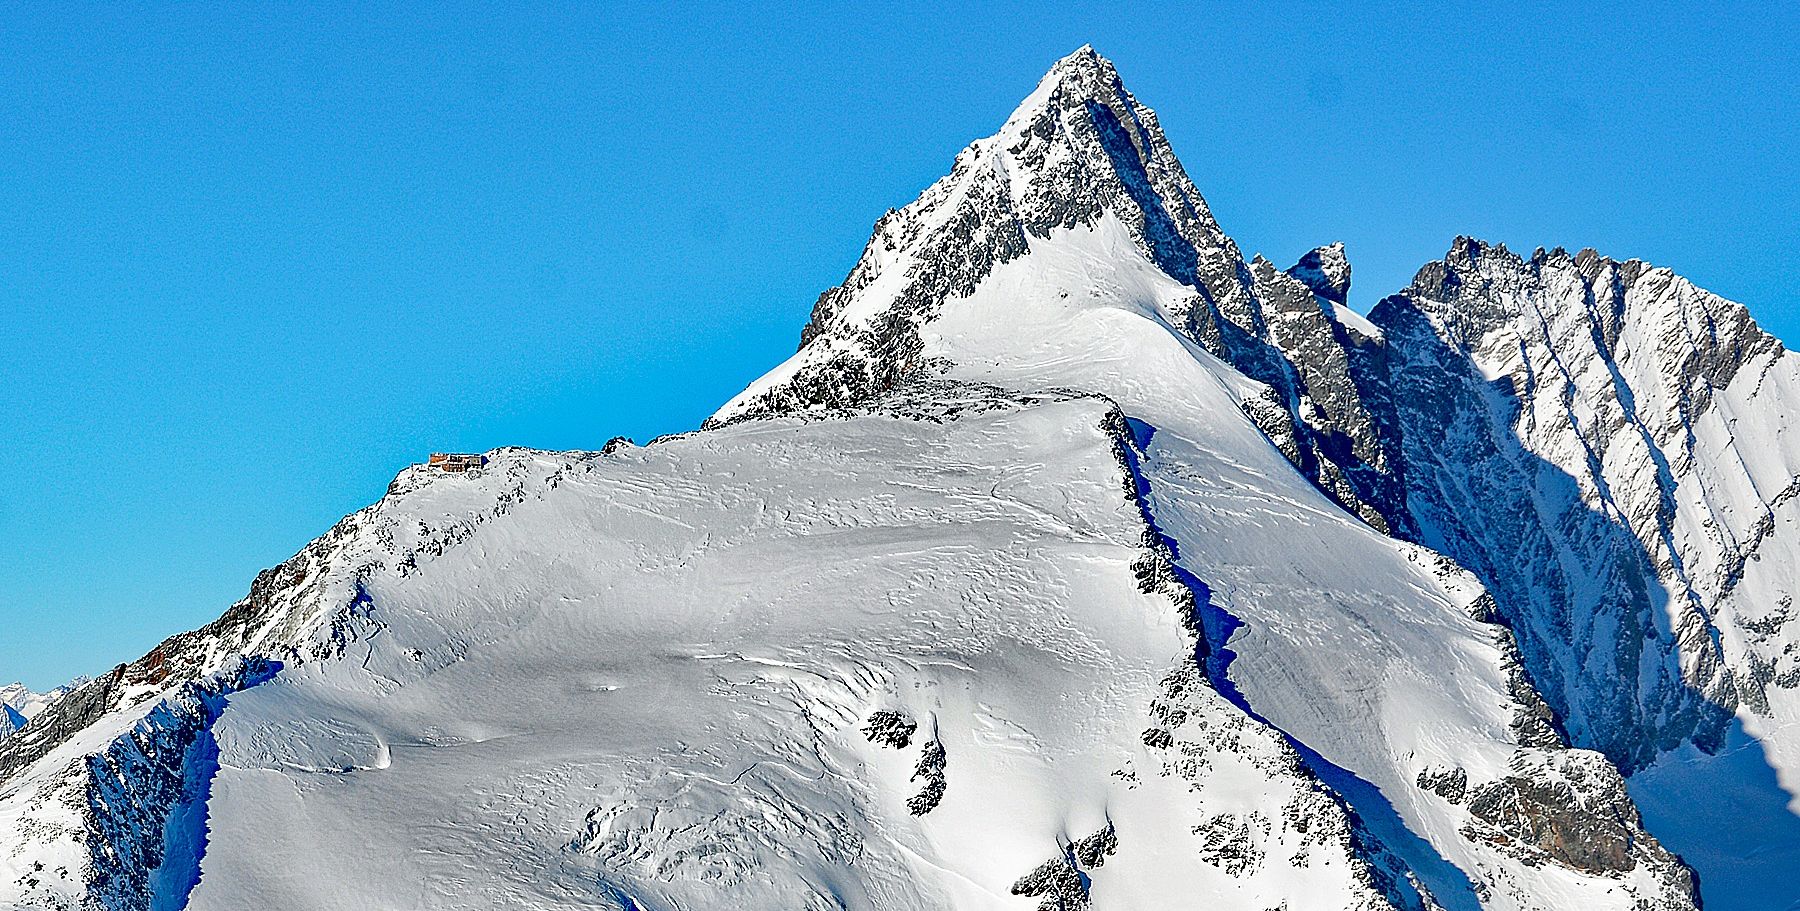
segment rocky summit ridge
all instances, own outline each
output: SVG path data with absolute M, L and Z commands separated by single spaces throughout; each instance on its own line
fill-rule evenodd
M 0 905 L 24 908 L 373 907 L 1131 908 L 1450 909 L 1793 907 L 1783 872 L 1800 859 L 1800 830 L 1781 782 L 1800 772 L 1800 628 L 1794 628 L 1800 368 L 1743 308 L 1647 264 L 1555 249 L 1525 256 L 1466 237 L 1364 317 L 1345 307 L 1352 268 L 1342 244 L 1321 246 L 1286 268 L 1239 252 L 1112 63 L 1086 46 L 1057 62 L 995 135 L 972 143 L 916 201 L 885 214 L 846 280 L 819 297 L 795 353 L 690 434 L 572 454 L 500 449 L 467 474 L 408 468 L 384 496 L 258 579 L 222 617 L 55 699 L 0 742 Z

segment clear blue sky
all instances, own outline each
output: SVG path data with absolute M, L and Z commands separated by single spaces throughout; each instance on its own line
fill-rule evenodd
M 1459 232 L 1529 248 L 1585 245 L 1670 266 L 1753 309 L 1780 336 L 1800 341 L 1794 250 L 1800 247 L 1800 35 L 1792 9 L 1774 4 L 1703 16 L 1586 3 L 1525 13 L 1512 4 L 1345 11 L 1319 6 L 1068 7 L 1041 1 L 975 11 L 733 4 L 679 11 L 603 4 L 329 9 L 322 5 L 9 5 L 0 18 L 0 472 L 0 678 L 45 686 L 135 657 L 165 635 L 209 621 L 246 590 L 251 578 L 380 493 L 396 470 L 433 449 L 479 450 L 503 444 L 572 449 L 688 428 L 792 348 L 812 300 L 851 266 L 874 220 L 945 172 L 959 147 L 994 130 L 1054 59 L 1086 41 L 1114 59 L 1138 96 L 1159 111 L 1173 144 L 1229 233 L 1281 263 L 1332 239 L 1348 243 L 1360 307 L 1400 287 Z

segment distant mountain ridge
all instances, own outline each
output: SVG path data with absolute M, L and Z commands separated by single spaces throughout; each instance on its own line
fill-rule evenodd
M 68 684 L 53 688 L 43 693 L 34 692 L 17 682 L 0 686 L 0 706 L 4 706 L 4 712 L 0 712 L 0 738 L 20 728 L 31 718 L 62 696 L 88 682 L 86 678 L 78 678 Z
M 1322 245 L 1288 268 L 1239 253 L 1112 62 L 1085 47 L 1059 61 L 994 136 L 973 143 L 917 201 L 884 215 L 851 274 L 819 298 L 797 352 L 690 434 L 597 452 L 498 451 L 466 477 L 410 467 L 383 497 L 259 579 L 221 618 L 58 698 L 0 746 L 0 903 L 23 908 L 374 907 L 1122 908 L 1450 909 L 1799 907 L 1783 873 L 1800 859 L 1800 829 L 1779 781 L 1800 771 L 1800 629 L 1791 628 L 1800 445 L 1787 430 L 1800 398 L 1798 363 L 1739 306 L 1647 264 L 1559 250 L 1524 256 L 1466 237 L 1364 317 L 1345 308 L 1352 267 L 1341 244 Z

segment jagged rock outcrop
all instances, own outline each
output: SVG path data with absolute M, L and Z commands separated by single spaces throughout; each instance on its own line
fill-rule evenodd
M 147 911 L 160 899 L 161 907 L 177 907 L 199 877 L 198 860 L 205 841 L 204 806 L 216 766 L 211 730 L 229 695 L 270 679 L 277 668 L 264 661 L 238 658 L 226 661 L 220 672 L 173 686 L 86 755 L 59 764 L 24 794 L 0 792 L 15 803 L 8 815 L 16 838 L 26 838 L 40 858 L 10 885 L 12 907 L 120 911 Z
M 1293 266 L 1287 270 L 1288 274 L 1305 284 L 1319 298 L 1332 304 L 1343 305 L 1347 303 L 1351 277 L 1351 268 L 1343 243 L 1333 243 L 1308 252 Z
M 351 516 L 285 563 L 258 574 L 245 598 L 233 605 L 217 620 L 200 629 L 170 637 L 141 658 L 81 684 L 44 708 L 26 729 L 0 743 L 0 784 L 111 712 L 134 708 L 172 688 L 228 668 L 245 655 L 303 660 L 333 654 L 350 634 L 344 618 L 317 628 L 322 617 L 354 608 L 354 591 L 326 588 L 321 567 L 339 557 L 345 543 L 362 529 L 358 516 Z

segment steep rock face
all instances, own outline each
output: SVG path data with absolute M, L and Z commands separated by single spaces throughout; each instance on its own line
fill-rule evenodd
M 1394 405 L 1380 430 L 1398 442 L 1414 539 L 1455 558 L 1483 578 L 1521 647 L 1522 663 L 1574 743 L 1603 751 L 1627 771 L 1665 840 L 1695 860 L 1712 906 L 1760 907 L 1780 897 L 1779 872 L 1800 858 L 1800 828 L 1777 781 L 1800 768 L 1800 743 L 1788 734 L 1800 713 L 1800 637 L 1790 625 L 1797 578 L 1792 554 L 1800 488 L 1800 444 L 1790 432 L 1800 387 L 1800 362 L 1754 323 L 1746 309 L 1645 263 L 1553 250 L 1526 256 L 1465 237 L 1441 261 L 1425 266 L 1407 291 L 1382 301 L 1369 316 L 1386 340 L 1383 359 L 1353 361 L 1364 386 Z
M 0 687 L 0 741 L 4 741 L 23 728 L 27 723 L 65 695 L 89 682 L 87 678 L 81 677 L 68 684 L 56 687 L 42 693 L 33 692 L 19 682 Z
M 1404 448 L 1409 499 L 1423 542 L 1465 563 L 1487 580 L 1526 650 L 1527 663 L 1576 741 L 1603 750 L 1630 770 L 1689 739 L 1715 750 L 1735 709 L 1769 713 L 1768 689 L 1795 662 L 1771 634 L 1760 638 L 1775 648 L 1756 651 L 1739 619 L 1779 615 L 1779 597 L 1750 601 L 1731 598 L 1764 539 L 1783 521 L 1800 454 L 1783 436 L 1795 364 L 1776 340 L 1757 328 L 1743 307 L 1702 291 L 1665 270 L 1595 255 L 1540 251 L 1530 259 L 1472 240 L 1461 240 L 1443 261 L 1427 266 L 1407 292 L 1383 301 L 1371 316 L 1385 334 L 1392 360 L 1386 375 Z
M 1668 836 L 1701 858 L 1719 904 L 1746 908 L 1771 900 L 1766 881 L 1800 849 L 1800 835 L 1772 778 L 1800 767 L 1800 745 L 1783 734 L 1800 715 L 1800 639 L 1792 628 L 1793 562 L 1764 559 L 1799 519 L 1800 448 L 1789 435 L 1800 366 L 1743 308 L 1647 264 L 1541 249 L 1529 259 L 1475 240 L 1459 239 L 1445 259 L 1425 267 L 1407 292 L 1382 301 L 1366 320 L 1338 306 L 1349 272 L 1331 247 L 1312 252 L 1286 274 L 1317 297 L 1318 310 L 1295 305 L 1264 261 L 1252 264 L 1266 312 L 1299 314 L 1285 323 L 1272 317 L 1270 341 L 1307 391 L 1298 412 L 1315 428 L 1331 428 L 1356 448 L 1308 476 L 1372 525 L 1450 556 L 1477 574 L 1493 593 L 1493 615 L 1517 646 L 1517 675 L 1546 698 L 1531 723 L 1595 750 L 1634 772 L 1660 764 L 1705 772 L 1689 787 L 1667 768 L 1642 778 Z M 1691 823 L 1697 799 L 1706 819 L 1758 818 L 1775 847 L 1739 844 L 1730 825 Z M 1304 471 L 1308 455 L 1295 439 L 1270 437 Z
M 1680 679 L 1653 572 L 1640 547 L 1616 517 L 1586 506 L 1575 484 L 1559 466 L 1536 457 L 1514 435 L 1514 421 L 1533 421 L 1532 401 L 1509 390 L 1510 380 L 1495 381 L 1465 352 L 1442 342 L 1428 315 L 1401 298 L 1389 298 L 1375 312 L 1389 343 L 1396 414 L 1405 441 L 1409 502 L 1423 543 L 1468 565 L 1487 582 L 1518 637 L 1535 684 L 1547 696 L 1575 742 L 1600 749 L 1627 766 L 1640 765 L 1698 732 L 1716 740 L 1729 713 L 1712 707 Z
M 216 766 L 211 730 L 230 695 L 271 678 L 276 667 L 260 660 L 235 658 L 220 673 L 178 684 L 138 708 L 113 711 L 77 735 L 77 748 L 53 752 L 36 771 L 0 788 L 0 825 L 13 836 L 9 851 L 0 854 L 0 894 L 11 908 L 130 911 L 180 907 L 198 877 L 197 861 L 205 846 L 205 803 Z
M 1294 464 L 1337 502 L 1380 531 L 1403 534 L 1410 531 L 1409 516 L 1403 502 L 1400 459 L 1393 450 L 1397 444 L 1380 390 L 1369 388 L 1353 364 L 1384 358 L 1385 341 L 1340 304 L 1348 288 L 1349 273 L 1340 244 L 1314 251 L 1285 273 L 1260 256 L 1250 266 L 1265 316 L 1265 359 L 1276 366 L 1260 367 L 1227 357 L 1246 374 L 1270 384 L 1271 390 L 1286 390 L 1285 412 L 1299 417 L 1300 440 L 1283 450 Z M 1327 279 L 1323 271 L 1312 275 L 1308 262 L 1320 260 L 1339 263 Z

